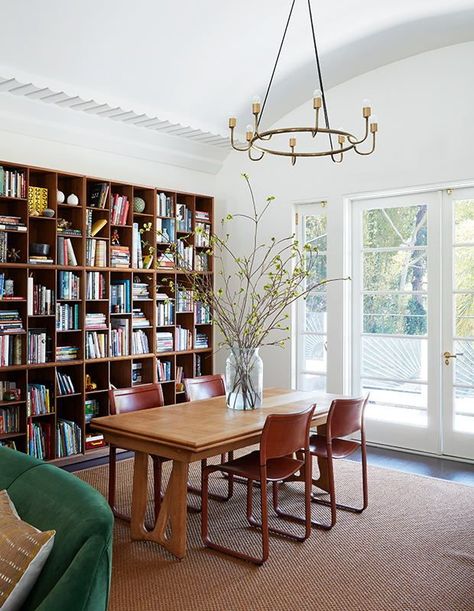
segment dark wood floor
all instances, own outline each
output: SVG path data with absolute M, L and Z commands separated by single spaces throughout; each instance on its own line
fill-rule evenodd
M 374 447 L 369 447 L 368 452 L 368 458 L 369 464 L 380 467 L 458 482 L 467 485 L 474 486 L 474 464 L 461 462 L 432 456 L 427 456 Z M 76 463 L 63 468 L 71 472 L 108 463 L 108 459 L 104 457 L 96 460 Z M 127 452 L 118 456 L 119 459 L 130 458 L 134 454 Z M 358 453 L 349 458 L 355 461 L 361 460 Z

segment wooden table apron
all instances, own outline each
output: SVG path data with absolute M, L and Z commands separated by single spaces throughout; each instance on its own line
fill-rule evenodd
M 151 540 L 160 544 L 178 558 L 184 558 L 186 551 L 187 490 L 189 463 L 197 461 L 258 443 L 266 416 L 272 413 L 288 413 L 302 410 L 313 404 L 317 404 L 313 425 L 319 427 L 324 426 L 331 401 L 340 396 L 272 388 L 265 390 L 263 406 L 256 410 L 238 412 L 227 408 L 223 397 L 145 410 L 141 412 L 96 418 L 93 422 L 93 427 L 102 433 L 107 442 L 135 452 L 131 517 L 131 537 L 135 540 Z M 154 454 L 172 459 L 173 463 L 169 481 L 154 528 L 148 531 L 145 525 L 148 496 L 148 456 Z M 319 460 L 320 478 L 313 483 L 327 491 L 326 460 Z

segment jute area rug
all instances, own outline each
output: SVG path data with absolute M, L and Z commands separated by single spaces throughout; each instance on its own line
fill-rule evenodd
M 338 522 L 332 531 L 313 530 L 312 535 L 304 544 L 279 537 L 271 537 L 269 561 L 261 568 L 202 547 L 200 536 L 200 514 L 188 514 L 188 556 L 182 561 L 176 560 L 158 545 L 150 542 L 130 542 L 129 524 L 116 521 L 110 611 L 295 611 L 301 609 L 327 611 L 474 611 L 474 488 L 449 482 L 373 467 L 369 471 L 369 508 L 361 515 L 338 511 Z M 247 526 L 245 518 L 245 486 L 236 483 L 235 497 L 227 503 L 211 502 L 211 525 L 217 539 L 244 549 L 259 552 L 260 534 Z M 357 500 L 359 493 L 360 465 L 349 461 L 338 461 L 335 474 L 340 502 Z M 133 461 L 127 460 L 118 464 L 118 505 L 121 510 L 129 512 Z M 107 487 L 108 467 L 104 466 L 75 473 L 105 495 Z M 302 497 L 300 484 L 289 484 L 281 491 L 288 510 L 300 510 Z M 313 504 L 313 514 L 316 519 L 327 517 L 326 508 Z M 190 478 L 197 486 L 200 466 L 196 462 L 191 468 Z M 224 491 L 226 483 L 218 475 L 214 482 L 214 490 Z M 189 494 L 189 503 L 199 505 L 199 498 Z

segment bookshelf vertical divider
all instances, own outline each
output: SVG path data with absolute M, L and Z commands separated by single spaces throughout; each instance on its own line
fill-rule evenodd
M 200 252 L 191 233 L 196 228 L 196 210 L 202 222 L 213 226 L 213 197 L 119 182 L 76 174 L 0 161 L 0 443 L 60 464 L 93 458 L 108 451 L 89 429 L 90 416 L 109 414 L 108 388 L 161 382 L 166 405 L 185 401 L 181 378 L 212 374 L 213 329 L 209 321 L 198 324 L 195 306 L 171 294 L 164 280 L 169 278 L 186 296 L 186 280 L 166 254 L 166 241 L 156 241 L 157 231 L 162 230 L 173 241 L 180 239 L 191 254 L 193 266 L 204 265 L 202 272 L 212 275 L 213 264 L 211 256 L 198 256 Z M 137 235 L 141 241 L 142 261 L 151 246 L 153 259 L 150 268 L 134 267 Z M 51 216 L 42 214 L 45 206 L 53 211 Z M 30 205 L 39 210 L 38 214 L 29 209 Z M 106 353 L 93 353 L 102 347 Z

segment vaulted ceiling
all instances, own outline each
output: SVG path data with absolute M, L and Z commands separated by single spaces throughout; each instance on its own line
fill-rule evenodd
M 129 124 L 222 147 L 226 147 L 227 117 L 234 113 L 245 126 L 251 97 L 264 94 L 291 2 L 286 0 L 83 0 L 76 2 L 64 0 L 1 0 L 0 91 L 3 95 L 13 94 L 53 105 L 63 114 L 71 109 Z M 330 87 L 376 67 L 426 50 L 474 39 L 474 0 L 341 0 L 326 2 L 313 0 L 312 4 L 326 85 Z M 306 0 L 296 0 L 294 16 L 272 94 L 271 111 L 266 120 L 275 120 L 308 99 L 316 85 Z

